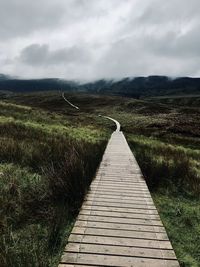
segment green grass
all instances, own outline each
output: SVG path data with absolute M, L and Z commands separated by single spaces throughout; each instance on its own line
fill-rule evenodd
M 200 203 L 199 199 L 200 195 L 200 150 L 167 143 L 154 138 L 142 136 L 129 135 L 128 140 L 133 151 L 141 168 L 160 214 L 162 220 L 164 224 L 177 256 L 182 266 L 186 267 L 193 266 L 199 266 L 200 260 L 200 256 L 199 252 L 200 248 L 200 240 L 199 236 L 200 232 Z
M 200 193 L 200 150 L 197 149 L 195 150 L 183 146 L 171 144 L 152 138 L 148 138 L 144 136 L 139 136 L 129 135 L 128 139 L 133 151 L 138 159 L 139 165 L 141 166 L 145 176 L 150 188 L 154 189 L 167 186 L 169 188 L 176 191 L 178 190 L 184 193 L 190 194 L 191 193 L 198 196 Z
M 199 255 L 200 247 L 200 216 L 199 199 L 195 198 L 187 197 L 177 193 L 172 196 L 170 193 L 160 193 L 158 192 L 153 194 L 153 197 L 158 210 L 165 227 L 166 227 L 169 238 L 171 241 L 181 265 L 185 267 L 198 267 L 200 263 L 200 253 Z
M 72 124 L 71 115 L 67 116 L 54 112 L 50 112 L 40 108 L 34 108 L 21 104 L 1 102 L 0 121 L 0 231 L 0 266 L 3 267 L 11 266 L 16 267 L 31 266 L 57 266 L 59 259 L 76 216 L 80 207 L 85 194 L 94 175 L 102 156 L 110 133 L 101 127 L 84 124 L 77 120 Z
M 122 128 L 137 159 L 147 182 L 166 229 L 182 267 L 193 267 L 200 266 L 200 242 L 199 238 L 200 213 L 199 209 L 200 201 L 200 134 L 199 107 L 200 97 L 164 98 L 146 99 L 140 100 L 118 97 L 78 94 L 65 94 L 71 102 L 80 107 L 80 111 L 74 110 L 66 104 L 58 93 L 35 93 L 33 94 L 10 95 L 0 102 L 0 154 L 1 166 L 0 175 L 5 176 L 2 180 L 6 186 L 1 185 L 1 204 L 6 203 L 12 209 L 4 208 L 1 214 L 0 227 L 3 232 L 1 244 L 6 244 L 2 255 L 6 255 L 7 265 L 0 262 L 2 266 L 55 266 L 66 241 L 65 237 L 70 233 L 71 226 L 85 193 L 102 155 L 110 133 L 116 127 L 109 121 L 97 116 L 98 114 L 110 116 L 120 121 Z M 19 192 L 15 197 L 17 207 L 13 208 L 12 198 L 9 190 Z M 32 196 L 27 195 L 26 185 Z M 21 196 L 23 201 L 16 200 Z M 9 216 L 5 215 L 9 209 Z M 39 245 L 42 250 L 37 250 Z M 28 243 L 28 239 L 33 241 Z

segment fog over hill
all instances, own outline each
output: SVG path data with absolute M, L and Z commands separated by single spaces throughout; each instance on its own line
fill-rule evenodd
M 73 92 L 83 92 L 97 94 L 105 94 L 127 96 L 138 98 L 146 96 L 172 95 L 195 94 L 200 94 L 200 78 L 179 77 L 179 78 L 172 79 L 166 76 L 158 76 L 136 77 L 133 78 L 129 77 L 119 80 L 108 80 L 104 79 L 86 83 L 82 83 L 78 82 L 55 78 L 33 79 L 23 79 L 12 77 L 2 74 L 0 74 L 0 91 L 23 92 L 50 91 L 56 91 L 54 90 Z

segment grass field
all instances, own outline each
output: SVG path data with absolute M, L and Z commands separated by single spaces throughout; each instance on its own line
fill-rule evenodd
M 0 108 L 0 220 L 0 267 L 13 266 L 13 267 L 32 266 L 56 266 L 62 249 L 66 242 L 74 219 L 82 202 L 84 196 L 103 154 L 108 137 L 108 131 L 102 127 L 87 125 L 80 122 L 70 115 L 51 112 L 41 108 L 33 108 L 28 105 L 0 101 Z
M 80 107 L 80 111 L 74 110 L 65 103 L 59 93 L 40 93 L 36 94 L 5 96 L 0 104 L 0 149 L 1 168 L 0 173 L 2 186 L 0 201 L 4 208 L 1 214 L 0 225 L 3 236 L 1 243 L 4 247 L 1 259 L 5 266 L 55 266 L 65 241 L 74 217 L 77 213 L 84 195 L 100 160 L 110 133 L 114 129 L 114 125 L 108 120 L 98 117 L 99 114 L 111 116 L 119 121 L 144 175 L 178 258 L 182 266 L 200 266 L 200 197 L 200 123 L 199 119 L 200 110 L 199 106 L 200 98 L 196 97 L 169 98 L 160 98 L 137 100 L 128 98 L 78 94 L 67 94 L 67 98 L 73 103 Z M 9 261 L 14 258 L 14 262 Z

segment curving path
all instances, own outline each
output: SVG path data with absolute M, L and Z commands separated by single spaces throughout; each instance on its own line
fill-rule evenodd
M 120 123 L 116 120 L 110 117 L 106 116 L 99 115 L 99 117 L 102 117 L 108 119 L 112 121 L 116 124 L 116 132 L 119 132 L 121 127 Z
M 72 104 L 65 96 L 63 91 L 62 96 L 64 100 L 65 101 L 71 106 L 76 109 L 79 110 L 79 107 L 74 105 L 75 104 Z
M 180 267 L 177 259 L 155 206 L 143 176 L 135 158 L 130 149 L 117 121 L 109 117 L 105 117 L 116 123 L 117 129 L 112 135 L 109 141 L 99 168 L 95 178 L 91 184 L 89 192 L 86 196 L 69 238 L 60 262 L 59 267 L 89 267 L 93 266 L 132 267 Z
M 102 117 L 108 119 L 112 121 L 116 124 L 116 130 L 117 132 L 120 131 L 121 125 L 120 127 L 120 123 L 116 120 L 110 117 L 106 116 L 99 115 L 99 117 Z M 79 110 L 81 109 L 77 106 L 73 104 L 65 97 L 64 93 L 63 91 L 62 96 L 65 101 L 66 102 L 72 107 L 78 110 Z

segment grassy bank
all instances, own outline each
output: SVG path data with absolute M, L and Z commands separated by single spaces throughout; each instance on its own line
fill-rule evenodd
M 73 125 L 71 115 L 66 116 L 55 112 L 50 112 L 41 108 L 35 108 L 22 104 L 16 104 L 0 101 L 0 108 L 0 220 L 0 267 L 56 266 L 61 253 L 71 229 L 75 216 L 76 216 L 85 194 L 98 166 L 105 148 L 108 137 L 108 132 L 99 127 L 89 126 L 75 119 Z
M 135 108 L 131 109 L 130 123 L 125 125 L 124 129 L 128 138 L 129 143 L 135 155 L 144 175 L 152 194 L 162 220 L 165 226 L 178 258 L 182 267 L 195 267 L 200 266 L 200 257 L 199 253 L 200 247 L 199 229 L 200 221 L 200 156 L 200 122 L 198 118 L 200 111 L 198 104 L 199 99 L 197 97 L 171 98 L 165 99 L 145 100 L 141 106 L 139 103 L 134 104 Z
M 199 249 L 200 251 L 200 240 L 199 236 L 200 232 L 200 210 L 199 206 L 200 188 L 200 150 L 172 144 L 158 140 L 158 139 L 141 136 L 129 135 L 128 140 L 140 166 L 147 182 L 157 207 L 162 220 L 165 226 L 178 258 L 182 266 L 187 267 L 191 266 L 195 267 L 199 266 L 200 260 Z

